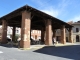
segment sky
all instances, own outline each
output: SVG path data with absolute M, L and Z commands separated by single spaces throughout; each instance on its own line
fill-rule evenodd
M 80 20 L 80 0 L 0 0 L 0 17 L 1 17 L 19 8 L 27 4 L 28 5 L 42 11 L 48 14 L 61 20 L 67 22 L 71 21 L 76 22 Z

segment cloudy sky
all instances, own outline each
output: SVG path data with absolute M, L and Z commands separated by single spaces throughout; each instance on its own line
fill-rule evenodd
M 80 0 L 0 0 L 0 17 L 1 17 L 9 13 L 14 10 L 27 4 L 28 5 L 33 7 L 44 12 L 46 12 L 46 13 L 55 17 L 66 22 L 70 21 L 74 21 L 75 22 L 79 20 L 80 20 Z

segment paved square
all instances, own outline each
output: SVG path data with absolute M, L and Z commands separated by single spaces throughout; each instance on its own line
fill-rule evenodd
M 0 56 L 0 60 L 80 60 L 80 45 L 78 42 L 76 45 L 72 45 L 68 46 L 70 45 L 66 46 L 58 46 L 60 47 L 56 46 L 58 47 L 50 46 L 46 46 L 42 48 L 38 49 L 34 48 L 36 49 L 21 50 L 14 47 L 12 47 L 9 45 L 1 45 L 0 48 L 0 53 L 1 51 Z

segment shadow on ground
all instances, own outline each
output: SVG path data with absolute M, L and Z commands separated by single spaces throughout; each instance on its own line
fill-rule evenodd
M 6 47 L 9 48 L 13 47 L 14 48 L 18 48 L 18 46 L 9 44 L 0 44 L 0 46 Z
M 34 52 L 45 54 L 53 56 L 61 57 L 75 60 L 80 60 L 80 45 L 73 45 L 69 46 L 62 46 L 58 47 L 54 46 L 46 46 L 40 49 L 33 51 Z

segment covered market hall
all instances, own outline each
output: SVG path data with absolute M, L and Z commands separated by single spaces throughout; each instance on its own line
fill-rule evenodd
M 30 46 L 31 39 L 30 41 L 31 35 L 31 30 L 41 30 L 41 41 L 44 41 L 45 45 L 52 45 L 52 38 L 57 36 L 56 35 L 55 33 L 57 29 L 60 29 L 61 33 L 61 38 L 60 42 L 64 44 L 66 43 L 66 36 L 65 38 L 66 34 L 65 29 L 67 29 L 69 33 L 69 42 L 73 43 L 71 42 L 73 42 L 72 33 L 72 27 L 74 26 L 67 24 L 67 23 L 60 20 L 56 18 L 45 13 L 30 6 L 26 5 L 22 7 L 16 10 L 15 10 L 12 12 L 0 18 L 0 25 L 2 25 L 2 36 L 0 41 L 3 45 L 4 44 L 7 42 L 7 26 L 9 26 L 13 27 L 12 41 L 13 39 L 14 41 L 15 33 L 15 29 L 16 27 L 20 27 L 21 29 L 21 37 L 20 44 L 20 48 L 29 48 Z

